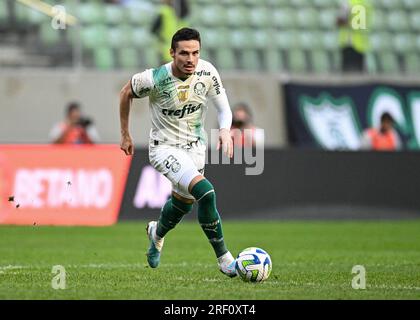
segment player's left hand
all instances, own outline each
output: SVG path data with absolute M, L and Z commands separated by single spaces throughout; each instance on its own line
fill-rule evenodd
M 217 146 L 217 150 L 219 150 L 221 145 L 222 147 L 222 151 L 230 158 L 234 157 L 233 156 L 233 143 L 231 135 L 229 130 L 225 128 L 223 128 L 219 130 L 219 140 Z

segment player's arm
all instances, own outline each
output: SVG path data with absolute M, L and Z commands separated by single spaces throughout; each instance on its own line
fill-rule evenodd
M 217 114 L 219 126 L 219 139 L 217 149 L 218 151 L 221 146 L 223 151 L 228 157 L 232 158 L 233 154 L 233 145 L 232 138 L 230 132 L 232 121 L 232 114 L 226 93 L 224 92 L 219 95 L 214 97 L 213 97 L 212 101 L 217 111 Z
M 132 155 L 134 151 L 133 141 L 129 132 L 129 117 L 130 109 L 132 104 L 133 98 L 142 98 L 148 96 L 151 92 L 154 86 L 152 73 L 152 69 L 148 69 L 143 72 L 135 74 L 120 91 L 120 116 L 121 138 L 120 148 L 128 155 Z
M 120 121 L 121 137 L 120 148 L 124 151 L 126 155 L 132 155 L 134 147 L 132 138 L 129 132 L 129 115 L 132 102 L 134 95 L 132 89 L 131 80 L 120 90 L 120 102 L 119 106 L 120 116 Z
M 232 158 L 233 154 L 233 143 L 232 138 L 230 133 L 230 129 L 232 124 L 232 114 L 228 99 L 220 77 L 216 69 L 212 66 L 212 73 L 214 76 L 210 89 L 208 93 L 209 98 L 211 99 L 217 111 L 217 114 L 219 126 L 219 140 L 217 146 L 218 151 L 221 146 L 223 151 L 228 157 Z

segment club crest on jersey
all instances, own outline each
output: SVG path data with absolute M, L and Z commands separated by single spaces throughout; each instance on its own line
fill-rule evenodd
M 194 86 L 194 90 L 195 94 L 200 95 L 204 95 L 205 93 L 205 88 L 206 90 L 204 83 L 202 82 L 197 82 Z
M 178 98 L 181 103 L 186 101 L 188 98 L 189 94 L 188 94 L 190 86 L 188 85 L 184 85 L 186 86 L 179 86 L 178 89 Z

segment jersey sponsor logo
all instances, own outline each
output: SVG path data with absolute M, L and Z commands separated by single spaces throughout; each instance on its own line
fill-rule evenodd
M 201 71 L 196 71 L 195 70 L 194 75 L 200 76 L 198 77 L 203 76 L 210 76 L 210 72 L 208 72 L 204 70 L 199 70 Z
M 204 95 L 205 93 L 205 88 L 206 90 L 204 83 L 202 82 L 197 82 L 194 86 L 194 90 L 195 94 L 200 95 Z
M 220 94 L 220 85 L 216 76 L 213 76 L 212 78 L 213 82 L 213 86 L 217 95 Z
M 172 116 L 177 117 L 180 119 L 184 117 L 186 115 L 188 115 L 195 112 L 201 108 L 202 104 L 197 105 L 191 104 L 186 104 L 188 105 L 184 105 L 182 109 L 173 110 L 167 109 L 162 109 L 162 113 L 166 116 Z

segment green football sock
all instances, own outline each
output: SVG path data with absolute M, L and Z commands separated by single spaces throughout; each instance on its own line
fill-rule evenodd
M 162 238 L 182 220 L 183 216 L 191 211 L 193 206 L 192 204 L 188 204 L 181 201 L 173 196 L 165 203 L 165 204 L 161 211 L 156 232 L 157 236 Z
M 216 195 L 212 184 L 206 179 L 200 181 L 192 188 L 191 193 L 194 196 L 198 203 L 198 219 L 201 226 L 214 250 L 217 257 L 220 257 L 228 251 L 224 243 L 221 219 L 216 207 Z

